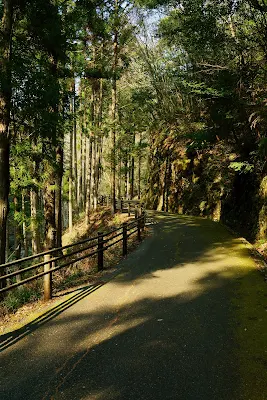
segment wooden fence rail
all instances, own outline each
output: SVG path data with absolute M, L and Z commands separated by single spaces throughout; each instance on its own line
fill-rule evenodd
M 0 282 L 6 282 L 0 290 L 0 294 L 10 291 L 25 284 L 43 277 L 44 281 L 43 285 L 44 289 L 44 299 L 48 300 L 52 298 L 52 292 L 53 272 L 57 271 L 73 264 L 81 260 L 97 255 L 97 270 L 100 271 L 104 269 L 104 252 L 109 248 L 122 241 L 122 254 L 124 257 L 127 253 L 127 242 L 129 237 L 137 232 L 137 237 L 140 242 L 141 238 L 141 233 L 145 225 L 145 213 L 139 204 L 134 204 L 135 219 L 129 223 L 123 223 L 121 227 L 115 229 L 107 233 L 98 232 L 97 236 L 85 239 L 78 242 L 61 247 L 52 249 L 44 252 L 0 265 L 0 270 L 6 271 L 5 274 L 0 276 Z M 121 210 L 123 210 L 123 203 L 127 206 L 126 210 L 129 214 L 132 210 L 132 203 L 121 200 Z M 44 261 L 34 263 L 40 258 Z M 37 272 L 32 275 L 33 270 Z M 23 279 L 20 277 L 24 275 Z M 20 279 L 17 279 L 18 275 Z

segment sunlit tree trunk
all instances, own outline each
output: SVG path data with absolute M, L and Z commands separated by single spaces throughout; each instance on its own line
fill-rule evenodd
M 30 193 L 30 197 L 31 217 L 31 223 L 32 243 L 32 250 L 33 254 L 37 254 L 40 250 L 40 237 L 37 219 L 38 201 L 38 194 L 36 190 L 32 189 L 31 189 Z
M 15 259 L 17 260 L 21 258 L 22 241 L 23 237 L 21 226 L 18 222 L 17 219 L 18 214 L 21 212 L 21 208 L 20 203 L 17 196 L 14 196 L 13 200 L 14 206 L 14 243 Z M 21 275 L 19 274 L 20 275 L 16 275 L 16 282 L 20 282 L 21 280 Z
M 56 153 L 56 175 L 55 180 L 56 184 L 55 195 L 55 216 L 56 236 L 56 247 L 62 247 L 62 190 L 63 168 L 63 149 L 61 146 L 57 146 Z
M 27 218 L 25 204 L 25 193 L 26 192 L 22 191 L 21 197 L 22 199 L 22 203 L 21 201 L 22 207 L 23 221 L 22 226 L 23 238 L 24 256 L 27 257 L 28 255 L 28 246 L 29 248 L 28 241 L 27 231 L 26 220 Z
M 135 164 L 135 160 L 133 156 L 131 159 L 130 177 L 130 199 L 133 199 L 134 195 L 134 176 Z
M 87 188 L 86 173 L 87 162 L 88 152 L 87 140 L 88 141 L 86 134 L 84 132 L 83 139 L 84 143 L 83 148 L 84 149 L 83 160 L 82 174 L 83 178 L 82 177 L 83 186 L 82 184 L 83 190 L 82 189 L 83 194 L 83 208 L 85 211 L 86 203 L 86 192 Z M 84 117 L 85 119 L 85 116 Z M 85 122 L 84 123 L 85 125 Z
M 72 149 L 73 153 L 73 180 L 74 186 L 73 184 L 74 190 L 74 198 L 76 199 L 76 203 L 78 206 L 78 189 L 77 191 L 78 183 L 78 178 L 77 157 L 77 125 L 76 104 L 76 89 L 75 78 L 74 76 L 73 85 L 73 103 L 72 107 L 73 115 L 73 145 Z
M 128 199 L 128 153 L 126 152 L 124 159 L 124 195 L 125 199 Z
M 68 211 L 69 217 L 69 231 L 72 232 L 73 226 L 73 132 L 74 131 L 70 130 L 69 139 L 69 178 L 68 203 L 68 207 L 69 213 Z
M 92 165 L 92 139 L 90 136 L 87 140 L 87 144 L 88 152 L 86 170 L 86 182 L 87 180 L 86 189 L 86 224 L 89 225 L 90 214 L 91 204 L 91 185 Z
M 44 188 L 43 192 L 44 206 L 45 228 L 44 246 L 44 250 L 48 250 L 55 247 L 56 224 L 55 217 L 55 188 L 56 184 L 55 167 L 54 162 L 50 161 L 53 159 L 55 160 L 56 156 L 53 146 L 49 144 L 46 145 L 46 151 L 47 147 L 51 156 L 51 160 L 45 160 L 44 165 L 45 169 L 45 173 L 47 177 Z
M 118 46 L 118 0 L 114 0 L 114 12 L 115 20 L 114 27 L 113 50 L 113 58 L 112 75 L 113 73 L 112 82 L 112 90 L 111 113 L 111 122 L 112 126 L 111 135 L 111 144 L 112 148 L 111 165 L 112 176 L 111 181 L 111 190 L 112 212 L 115 213 L 116 211 L 116 125 L 117 103 L 117 78 L 118 56 L 119 49 Z

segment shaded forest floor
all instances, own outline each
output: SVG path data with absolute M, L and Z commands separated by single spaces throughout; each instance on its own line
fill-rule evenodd
M 122 259 L 122 244 L 121 242 L 106 250 L 104 256 L 104 270 L 98 273 L 96 269 L 96 257 L 82 260 L 63 270 L 61 270 L 54 274 L 53 281 L 53 299 L 45 302 L 42 297 L 42 280 L 36 281 L 15 292 L 10 292 L 4 302 L 0 303 L 0 334 L 8 332 L 26 323 L 31 319 L 36 317 L 63 300 L 65 301 L 67 296 L 72 294 L 74 290 L 76 290 L 85 285 L 95 284 L 116 271 L 116 266 Z M 96 232 L 108 232 L 121 226 L 123 222 L 133 220 L 133 214 L 129 217 L 127 213 L 119 213 L 113 216 L 108 208 L 104 207 L 91 214 L 90 221 L 90 226 L 86 226 L 84 215 L 80 216 L 75 224 L 71 233 L 67 229 L 64 234 L 62 240 L 64 246 L 84 239 L 88 237 L 96 236 Z M 128 240 L 128 253 L 136 248 L 138 244 L 137 235 L 132 235 Z M 148 236 L 148 231 L 145 229 L 144 236 Z

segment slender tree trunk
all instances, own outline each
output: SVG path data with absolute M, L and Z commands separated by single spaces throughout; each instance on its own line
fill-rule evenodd
M 15 259 L 17 260 L 21 258 L 22 241 L 23 235 L 22 231 L 21 226 L 17 221 L 16 215 L 20 212 L 21 212 L 20 205 L 17 196 L 14 196 L 13 203 L 14 201 L 14 243 Z M 21 275 L 16 275 L 16 281 L 17 283 L 21 281 Z M 19 265 L 18 268 L 19 270 Z
M 116 125 L 117 103 L 117 78 L 118 56 L 118 28 L 116 20 L 118 16 L 118 0 L 115 0 L 114 5 L 115 22 L 114 27 L 113 52 L 113 62 L 112 71 L 113 75 L 112 82 L 112 93 L 111 114 L 112 128 L 111 133 L 112 157 L 112 166 L 111 193 L 112 209 L 112 213 L 116 213 Z
M 45 230 L 45 234 L 44 247 L 45 250 L 49 250 L 55 247 L 56 224 L 55 221 L 55 183 L 56 185 L 55 169 L 54 165 L 46 159 L 45 166 L 45 171 L 47 176 L 47 180 L 44 189 L 43 193 L 44 203 Z M 53 154 L 53 149 L 51 145 L 50 154 Z
M 76 205 L 78 205 L 78 189 L 77 191 L 78 185 L 78 178 L 77 157 L 77 126 L 76 105 L 76 100 L 75 102 L 76 92 L 75 78 L 74 76 L 73 87 L 73 171 L 74 191 L 74 197 L 76 200 Z
M 140 201 L 141 197 L 141 171 L 142 153 L 142 149 L 141 151 L 142 145 L 142 134 L 140 134 L 139 141 L 138 158 L 138 198 Z
M 29 248 L 28 241 L 27 233 L 26 218 L 27 218 L 25 206 L 25 192 L 23 191 L 21 196 L 22 200 L 22 208 L 23 218 L 22 229 L 23 233 L 24 255 L 26 258 L 28 255 L 28 246 Z
M 56 236 L 56 247 L 62 247 L 62 190 L 63 168 L 63 149 L 61 146 L 57 146 L 56 153 L 56 162 L 57 166 L 56 171 L 56 177 L 55 182 L 56 180 L 55 202 L 55 214 Z
M 31 224 L 31 233 L 32 253 L 37 254 L 41 251 L 40 238 L 40 229 L 39 224 L 37 220 L 37 212 L 40 201 L 39 200 L 39 195 L 38 190 L 37 183 L 39 179 L 39 162 L 40 162 L 38 154 L 38 149 L 36 139 L 32 144 L 32 152 L 33 158 L 32 169 L 32 173 L 33 179 L 35 183 L 35 187 L 30 190 L 30 202 Z
M 72 232 L 73 226 L 73 132 L 71 129 L 69 137 L 70 139 L 69 159 L 69 185 L 68 198 L 69 218 L 69 231 Z
M 87 187 L 86 174 L 86 170 L 88 153 L 88 149 L 87 142 L 88 140 L 85 134 L 84 134 L 83 138 L 84 144 L 83 149 L 84 147 L 83 164 L 82 172 L 83 180 L 83 208 L 85 211 L 86 203 L 86 193 Z
M 3 0 L 3 15 L 0 27 L 0 99 L 0 264 L 5 263 L 6 247 L 6 235 L 7 221 L 9 209 L 9 204 L 8 200 L 9 192 L 9 126 L 10 120 L 11 98 L 12 91 L 11 86 L 11 50 L 12 38 L 13 16 L 13 0 Z M 0 289 L 6 286 L 6 281 L 0 281 Z M 1 269 L 0 275 L 5 274 L 5 270 Z
M 99 196 L 99 188 L 101 176 L 101 164 L 103 145 L 103 138 L 101 130 L 102 121 L 103 103 L 103 79 L 98 80 L 98 97 L 97 118 L 97 143 L 96 172 L 95 192 L 96 200 L 97 200 Z
M 81 126 L 80 135 L 80 157 L 79 180 L 79 209 L 82 210 L 83 208 L 83 186 L 84 188 L 83 179 L 84 161 L 84 144 L 85 146 L 83 135 L 83 131 Z
M 112 125 L 113 125 L 111 134 L 112 136 L 112 154 L 111 161 L 112 165 L 111 169 L 112 173 L 111 182 L 111 192 L 112 210 L 112 214 L 116 213 L 116 130 L 115 126 L 116 120 L 116 96 L 117 98 L 116 89 L 116 81 L 114 78 L 113 82 L 112 93 Z
M 125 199 L 128 199 L 128 189 L 127 191 L 128 187 L 128 153 L 126 152 L 124 159 L 124 195 Z
M 78 149 L 77 150 L 77 181 L 76 186 L 77 194 L 76 199 L 77 197 L 77 208 L 78 214 L 80 211 L 80 201 L 81 189 L 80 185 L 81 175 L 81 152 L 80 154 L 81 149 L 81 136 L 79 142 L 80 144 L 80 148 Z M 78 142 L 78 139 L 77 140 Z
M 121 180 L 122 172 L 121 174 L 122 166 L 122 162 L 120 157 L 119 163 L 118 178 L 117 193 L 119 199 L 121 199 L 122 195 L 121 197 Z
M 131 168 L 130 172 L 131 170 L 130 185 L 130 199 L 133 199 L 134 195 L 134 176 L 135 162 L 134 157 L 132 157 L 131 162 Z
M 97 208 L 97 171 L 98 167 L 97 146 L 97 142 L 96 138 L 94 138 L 93 149 L 93 207 L 95 211 Z
M 127 199 L 130 200 L 130 188 L 131 174 L 131 170 L 130 159 L 128 156 L 128 165 L 127 180 Z
M 139 154 L 138 159 L 138 198 L 140 201 L 141 197 L 141 154 Z
M 10 223 L 9 219 L 7 219 L 6 234 L 6 253 L 5 258 L 7 262 L 9 258 L 9 251 L 10 253 L 9 249 L 10 251 L 9 246 L 9 237 Z
M 91 185 L 92 165 L 92 139 L 90 136 L 87 140 L 88 152 L 87 162 L 86 171 L 86 178 L 87 182 L 86 187 L 86 224 L 88 227 L 89 223 L 90 216 L 91 202 Z
M 168 155 L 167 162 L 167 181 L 166 198 L 166 212 L 170 211 L 169 210 L 169 200 L 170 192 L 171 176 L 171 163 L 170 158 Z
M 38 193 L 33 188 L 30 192 L 30 196 L 31 216 L 31 222 L 32 242 L 32 250 L 33 254 L 38 254 L 40 251 L 40 237 L 38 225 L 37 220 L 38 200 Z
M 90 133 L 89 142 L 89 154 L 87 170 L 87 188 L 86 211 L 86 224 L 89 225 L 90 212 L 92 203 L 92 186 L 93 188 L 93 200 L 94 198 L 94 190 L 95 160 L 95 156 L 96 136 L 95 132 L 96 122 L 96 81 L 92 78 L 91 87 L 92 85 L 91 102 L 91 117 L 92 129 Z M 95 51 L 93 54 L 93 59 L 95 56 Z M 95 50 L 93 47 L 93 51 Z

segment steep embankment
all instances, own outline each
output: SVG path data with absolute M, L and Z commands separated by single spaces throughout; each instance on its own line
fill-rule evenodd
M 240 158 L 226 143 L 219 142 L 201 149 L 194 149 L 188 141 L 177 141 L 164 150 L 164 145 L 155 142 L 151 152 L 150 163 L 152 173 L 149 179 L 149 187 L 146 197 L 148 207 L 158 210 L 170 211 L 188 215 L 203 216 L 217 221 L 221 221 L 252 242 L 266 240 L 267 222 L 267 181 L 262 171 L 248 167 L 246 163 L 240 162 Z

